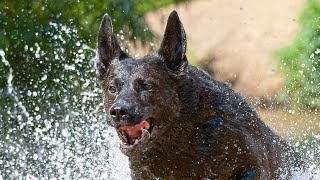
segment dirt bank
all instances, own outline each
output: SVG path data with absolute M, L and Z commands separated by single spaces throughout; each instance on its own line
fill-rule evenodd
M 281 86 L 282 78 L 277 69 L 277 65 L 273 53 L 279 48 L 289 44 L 297 31 L 297 19 L 299 11 L 302 9 L 304 0 L 273 0 L 255 1 L 251 0 L 247 1 L 243 0 L 199 0 L 187 3 L 164 8 L 152 13 L 147 16 L 147 21 L 150 26 L 151 30 L 161 37 L 165 27 L 167 17 L 172 10 L 177 10 L 187 32 L 189 50 L 195 58 L 201 61 L 206 60 L 211 60 L 207 68 L 214 72 L 214 77 L 219 80 L 224 81 L 230 81 L 236 91 L 248 96 L 256 96 L 264 98 L 269 98 L 274 96 Z

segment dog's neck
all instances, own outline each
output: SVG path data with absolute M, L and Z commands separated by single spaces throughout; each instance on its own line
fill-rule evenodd
M 178 175 L 181 169 L 190 169 L 195 165 L 191 162 L 197 163 L 200 158 L 196 148 L 197 147 L 196 140 L 197 139 L 196 134 L 198 127 L 194 124 L 191 125 L 187 123 L 184 125 L 187 127 L 174 127 L 171 129 L 175 129 L 175 133 L 170 133 L 171 135 L 177 137 L 169 137 L 163 134 L 162 137 L 165 141 L 166 137 L 168 142 L 165 143 L 158 142 L 159 144 L 152 147 L 143 152 L 134 154 L 129 156 L 130 168 L 132 172 L 131 176 L 135 179 L 148 179 L 148 177 L 170 177 L 172 173 L 172 177 L 184 177 L 187 175 L 185 174 Z M 211 119 L 203 114 L 198 114 L 197 116 L 201 117 L 205 120 Z M 183 119 L 183 121 L 188 122 L 192 122 L 191 119 Z M 163 146 L 164 143 L 166 146 Z
M 130 164 L 130 168 L 132 172 L 131 176 L 135 179 L 147 179 L 151 177 L 170 177 L 171 172 L 176 176 L 179 171 L 183 168 L 189 169 L 189 167 L 181 167 L 181 165 L 188 165 L 196 157 L 193 157 L 195 153 L 192 152 L 192 145 L 189 146 L 189 151 L 184 150 L 177 146 L 172 145 L 172 146 L 165 147 L 162 149 L 151 149 L 139 155 L 135 156 L 130 156 L 129 158 Z M 186 149 L 186 146 L 182 147 Z

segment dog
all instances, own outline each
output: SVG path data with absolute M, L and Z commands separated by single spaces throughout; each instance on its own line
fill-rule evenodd
M 129 159 L 132 179 L 219 179 L 223 180 L 236 179 L 248 180 L 255 179 L 269 180 L 274 179 L 285 179 L 289 177 L 291 168 L 299 166 L 300 162 L 299 156 L 294 152 L 287 142 L 272 132 L 270 128 L 263 122 L 259 118 L 243 97 L 231 90 L 228 86 L 213 79 L 205 72 L 189 64 L 186 55 L 187 44 L 185 31 L 176 11 L 173 11 L 169 16 L 162 43 L 157 53 L 150 54 L 140 59 L 135 59 L 126 54 L 120 47 L 113 32 L 111 19 L 107 14 L 103 17 L 98 34 L 97 43 L 97 51 L 98 59 L 96 65 L 98 78 L 101 84 L 106 115 L 108 125 L 115 128 L 121 141 L 120 149 Z

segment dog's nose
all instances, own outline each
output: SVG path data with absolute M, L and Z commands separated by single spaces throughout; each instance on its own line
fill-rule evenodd
M 129 115 L 128 108 L 117 106 L 113 107 L 112 107 L 110 111 L 110 114 L 112 118 L 118 120 L 126 118 Z

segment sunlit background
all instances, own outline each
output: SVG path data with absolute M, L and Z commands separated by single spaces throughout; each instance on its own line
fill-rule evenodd
M 266 123 L 277 133 L 289 141 L 304 156 L 309 167 L 305 173 L 295 175 L 294 179 L 320 179 L 320 10 L 320 0 L 266 0 L 262 1 L 244 0 L 117 0 L 68 1 L 62 0 L 1 0 L 0 5 L 0 179 L 130 179 L 127 159 L 118 150 L 118 142 L 114 130 L 108 127 L 105 122 L 100 89 L 94 66 L 97 31 L 103 15 L 107 12 L 112 18 L 115 33 L 123 49 L 133 57 L 141 57 L 148 52 L 155 52 L 160 45 L 168 14 L 175 9 L 179 15 L 187 33 L 188 45 L 187 55 L 190 63 L 208 71 L 215 79 L 227 83 L 231 88 L 245 96 Z

